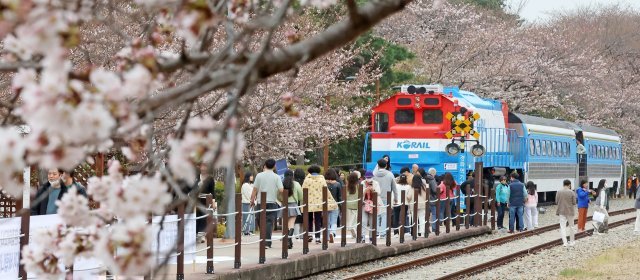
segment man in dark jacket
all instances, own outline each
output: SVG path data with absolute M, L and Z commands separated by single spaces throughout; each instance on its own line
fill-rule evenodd
M 62 174 L 61 178 L 68 191 L 71 187 L 75 187 L 77 191 L 77 193 L 85 197 L 86 198 L 87 197 L 86 188 L 80 184 L 80 183 L 75 180 L 75 171 L 63 171 Z
M 430 202 L 431 222 L 432 232 L 436 232 L 436 224 L 435 222 L 437 218 L 436 213 L 436 201 L 440 192 L 438 185 L 435 178 L 436 174 L 436 169 L 431 167 L 426 175 L 425 173 L 425 180 L 429 188 L 429 194 L 430 192 L 429 198 Z
M 58 208 L 55 202 L 61 199 L 67 191 L 67 188 L 60 178 L 61 176 L 62 170 L 58 169 L 50 169 L 48 172 L 48 181 L 42 185 L 36 195 L 35 199 L 32 203 L 31 208 L 31 215 L 39 215 L 56 214 L 58 209 Z
M 509 233 L 514 233 L 514 224 L 517 218 L 518 226 L 517 231 L 523 231 L 524 223 L 523 219 L 524 207 L 525 198 L 527 197 L 527 192 L 523 183 L 518 180 L 518 173 L 511 173 L 511 182 L 509 185 L 508 203 L 507 207 L 509 208 Z

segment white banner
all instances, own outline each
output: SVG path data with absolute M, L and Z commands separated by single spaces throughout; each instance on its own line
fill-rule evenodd
M 21 217 L 0 219 L 0 279 L 17 279 L 19 272 L 20 238 L 19 238 L 21 226 Z M 91 279 L 94 274 L 100 272 L 102 267 L 101 263 L 96 259 L 91 259 L 77 258 L 74 263 L 74 279 Z M 38 246 L 31 242 L 34 234 L 38 231 L 44 229 L 57 227 L 62 222 L 59 216 L 55 214 L 53 215 L 48 215 L 32 216 L 30 219 L 30 242 L 31 246 Z M 33 272 L 27 270 L 28 279 L 36 279 L 37 275 Z M 62 264 L 60 264 L 63 270 Z
M 162 225 L 162 231 L 160 231 L 160 225 L 163 216 L 153 216 L 153 233 L 154 231 L 152 246 L 151 248 L 154 253 L 157 263 L 162 263 L 167 256 L 169 257 L 168 264 L 177 264 L 176 253 L 170 253 L 177 243 L 178 237 L 178 215 L 166 215 Z M 195 214 L 185 214 L 184 251 L 184 262 L 187 263 L 193 262 L 195 256 L 196 244 L 196 227 Z M 160 241 L 159 248 L 158 247 L 158 240 Z M 160 232 L 160 235 L 158 239 L 158 232 Z
M 0 279 L 17 279 L 19 272 L 20 238 L 21 217 L 0 219 Z M 160 233 L 160 254 L 156 251 L 157 245 L 157 235 L 160 230 L 160 224 L 161 216 L 154 217 L 153 222 L 153 228 L 154 232 L 152 248 L 156 256 L 162 257 L 166 256 L 166 253 L 174 247 L 177 241 L 178 234 L 177 229 L 177 215 L 170 215 L 165 217 L 163 225 L 163 229 Z M 97 273 L 101 273 L 103 269 L 102 263 L 98 259 L 90 258 L 76 258 L 74 262 L 74 279 L 94 279 Z M 187 214 L 185 217 L 185 253 L 184 257 L 185 263 L 189 263 L 193 262 L 195 258 L 196 242 L 196 227 L 195 214 Z M 57 214 L 49 215 L 32 216 L 30 222 L 30 243 L 33 247 L 35 244 L 31 242 L 34 234 L 39 230 L 58 227 L 63 222 Z M 168 263 L 173 264 L 177 263 L 176 254 L 172 252 Z M 28 271 L 29 279 L 34 279 L 38 276 L 33 272 Z
M 0 219 L 0 279 L 17 279 L 19 271 L 19 261 L 20 239 L 21 218 L 12 218 Z

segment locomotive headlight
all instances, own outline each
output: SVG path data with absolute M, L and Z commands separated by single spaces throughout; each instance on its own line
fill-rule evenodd
M 479 157 L 483 156 L 485 152 L 485 147 L 479 144 L 475 144 L 471 149 L 471 152 L 474 156 Z
M 455 143 L 450 143 L 445 147 L 445 151 L 446 151 L 448 155 L 453 156 L 457 155 L 460 151 L 460 146 Z

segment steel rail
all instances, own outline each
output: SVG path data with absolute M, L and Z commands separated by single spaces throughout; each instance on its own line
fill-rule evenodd
M 439 280 L 454 279 L 458 279 L 461 277 L 475 275 L 489 269 L 503 265 L 510 262 L 515 259 L 563 244 L 562 238 L 560 238 L 529 248 L 483 263 L 458 271 L 446 275 L 435 279 Z M 633 217 L 608 224 L 609 228 L 613 228 L 633 222 L 637 218 Z M 575 239 L 583 238 L 591 235 L 594 229 L 590 229 L 577 234 L 576 233 Z
M 514 234 L 461 248 L 451 250 L 437 254 L 424 257 L 407 262 L 389 266 L 344 278 L 357 280 L 364 279 L 373 279 L 379 276 L 387 274 L 395 273 L 407 270 L 417 266 L 422 266 L 445 260 L 445 259 L 481 250 L 489 247 L 496 246 L 533 235 L 538 235 L 550 231 L 555 230 L 559 228 L 559 224 L 553 224 L 547 226 Z M 609 216 L 613 216 L 636 212 L 635 207 L 626 209 L 609 212 Z M 588 216 L 587 221 L 591 220 L 592 216 Z M 573 222 L 577 222 L 576 218 Z

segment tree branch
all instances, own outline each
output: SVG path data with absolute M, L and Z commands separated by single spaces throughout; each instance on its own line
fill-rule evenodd
M 344 20 L 331 26 L 326 30 L 312 37 L 280 50 L 273 50 L 266 53 L 258 61 L 253 69 L 257 74 L 257 79 L 263 79 L 278 73 L 287 71 L 302 63 L 306 63 L 316 59 L 348 43 L 387 17 L 403 9 L 403 8 L 413 0 L 389 0 L 370 2 L 358 10 L 359 21 L 354 22 L 349 19 Z M 138 113 L 143 115 L 146 110 L 155 111 L 172 102 L 184 102 L 192 100 L 211 90 L 227 87 L 233 84 L 243 67 L 229 67 L 212 72 L 206 78 L 196 81 L 198 85 L 190 84 L 181 89 L 172 88 L 149 99 L 139 108 Z M 201 64 L 206 62 L 209 57 L 191 60 L 192 63 Z M 180 66 L 181 62 L 172 62 L 166 69 Z M 253 61 L 257 53 L 248 59 Z

